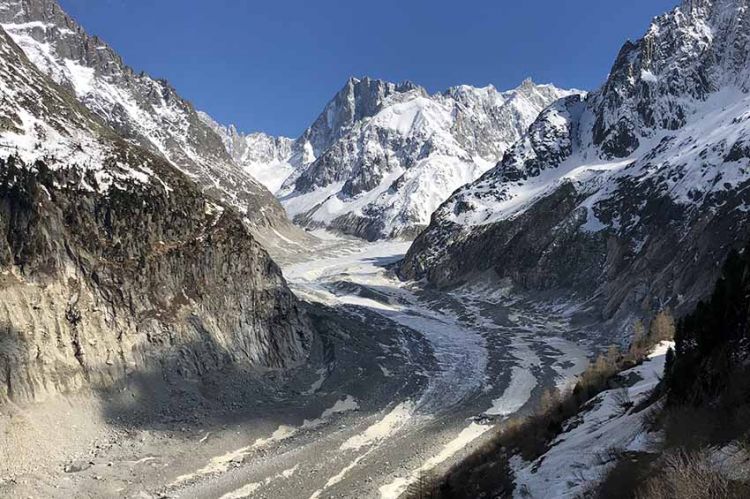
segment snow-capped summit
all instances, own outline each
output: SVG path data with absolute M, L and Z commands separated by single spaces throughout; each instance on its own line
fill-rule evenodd
M 412 237 L 428 223 L 432 211 L 457 188 L 475 179 L 495 163 L 544 107 L 556 100 L 571 93 L 548 85 L 537 85 L 529 80 L 510 92 L 500 92 L 491 86 L 480 89 L 468 86 L 459 86 L 435 95 L 410 82 L 397 84 L 366 78 L 352 78 L 325 108 L 313 125 L 295 142 L 289 162 L 292 173 L 284 182 L 279 194 L 288 213 L 299 223 L 311 226 L 323 226 L 370 239 L 390 237 Z
M 424 90 L 409 82 L 397 84 L 366 78 L 359 79 L 352 77 L 325 107 L 323 111 L 311 126 L 304 131 L 296 140 L 284 137 L 276 137 L 260 132 L 245 134 L 238 132 L 233 125 L 225 126 L 217 123 L 205 113 L 199 113 L 204 122 L 210 126 L 222 139 L 230 156 L 248 172 L 271 191 L 278 194 L 287 193 L 294 189 L 294 184 L 304 170 L 337 141 L 351 130 L 355 124 L 376 114 L 386 99 L 393 99 L 395 94 L 407 94 L 413 91 L 426 94 Z
M 420 87 L 408 81 L 397 84 L 367 77 L 359 79 L 351 77 L 344 86 L 325 107 L 323 111 L 315 121 L 301 136 L 297 142 L 298 152 L 302 154 L 300 163 L 307 164 L 312 162 L 353 129 L 358 122 L 371 117 L 378 113 L 386 101 L 399 100 L 403 95 L 413 93 L 426 95 L 426 91 Z
M 666 304 L 688 309 L 712 287 L 720 263 L 731 247 L 746 241 L 750 234 L 750 126 L 749 122 L 750 26 L 747 0 L 687 0 L 671 12 L 656 18 L 642 39 L 624 44 L 603 87 L 586 97 L 570 96 L 545 109 L 498 165 L 475 182 L 457 191 L 436 212 L 430 226 L 413 245 L 400 271 L 406 277 L 426 277 L 437 285 L 461 282 L 470 274 L 491 272 L 501 278 L 511 278 L 518 286 L 534 289 L 558 289 L 601 298 L 605 315 L 638 307 L 657 308 Z
M 286 178 L 294 171 L 291 160 L 294 143 L 293 139 L 285 137 L 276 137 L 260 132 L 245 134 L 238 131 L 234 125 L 224 126 L 217 123 L 207 113 L 199 112 L 199 117 L 220 137 L 227 151 L 234 161 L 239 165 L 249 174 L 273 193 L 277 192 Z
M 280 197 L 287 212 L 298 223 L 314 227 L 323 226 L 370 239 L 393 237 L 412 237 L 427 224 L 434 209 L 458 187 L 474 180 L 498 161 L 506 150 L 546 106 L 560 98 L 578 92 L 561 90 L 551 85 L 539 85 L 528 79 L 515 89 L 500 93 L 492 85 L 480 89 L 463 84 L 434 95 L 412 82 L 393 83 L 365 77 L 350 79 L 325 107 L 313 124 L 296 140 L 272 137 L 261 133 L 242 135 L 233 127 L 220 126 L 205 114 L 200 117 L 222 138 L 227 150 L 237 163 Z
M 562 96 L 563 92 L 551 85 L 537 85 L 528 77 L 515 89 L 505 92 L 498 92 L 492 85 L 482 88 L 477 88 L 465 85 L 454 87 L 446 91 L 443 95 L 455 101 L 456 118 L 453 127 L 454 133 L 467 150 L 474 151 L 483 159 L 497 162 L 508 146 L 519 139 L 524 130 L 537 116 L 542 109 Z M 516 122 L 527 125 L 520 127 L 502 126 L 503 123 Z

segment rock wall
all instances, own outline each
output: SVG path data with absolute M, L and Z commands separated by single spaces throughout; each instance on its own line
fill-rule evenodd
M 126 180 L 112 185 L 106 190 L 96 184 L 96 177 L 77 167 L 51 170 L 39 161 L 32 168 L 13 157 L 0 162 L 0 400 L 26 401 L 39 400 L 50 394 L 77 391 L 83 387 L 106 388 L 132 373 L 149 370 L 192 378 L 233 363 L 262 368 L 282 368 L 304 360 L 311 333 L 305 318 L 275 263 L 253 238 L 234 211 L 207 200 L 191 182 L 165 164 L 157 167 L 158 180 L 145 184 Z

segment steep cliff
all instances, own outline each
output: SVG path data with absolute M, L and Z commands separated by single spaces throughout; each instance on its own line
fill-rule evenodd
M 78 103 L 70 93 L 41 73 L 4 31 L 0 30 L 0 145 L 4 151 L 0 169 L 0 400 L 38 400 L 53 393 L 77 391 L 84 387 L 105 388 L 130 374 L 147 372 L 194 377 L 231 364 L 272 368 L 292 366 L 304 359 L 311 332 L 305 318 L 275 263 L 255 240 L 234 208 L 206 197 L 191 180 L 158 155 L 128 143 Z

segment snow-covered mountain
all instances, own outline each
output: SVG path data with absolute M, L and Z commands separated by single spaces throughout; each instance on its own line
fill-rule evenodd
M 656 18 L 642 39 L 624 44 L 603 87 L 585 98 L 571 95 L 545 110 L 497 166 L 470 185 L 459 190 L 435 212 L 429 227 L 415 242 L 400 270 L 405 278 L 426 278 L 436 285 L 455 284 L 487 271 L 527 289 L 559 289 L 601 299 L 605 315 L 633 308 L 653 309 L 668 305 L 685 311 L 710 290 L 728 250 L 746 241 L 750 232 L 750 87 L 750 14 L 747 0 L 687 0 L 671 12 Z
M 296 170 L 292 163 L 294 139 L 283 137 L 275 137 L 262 132 L 257 132 L 246 134 L 240 133 L 234 125 L 227 126 L 221 125 L 204 112 L 198 112 L 200 118 L 219 135 L 227 151 L 236 164 L 240 165 L 244 170 L 273 193 L 277 192 L 281 187 L 283 182 Z
M 107 388 L 133 375 L 157 373 L 156 381 L 173 376 L 199 377 L 232 364 L 283 368 L 305 359 L 310 327 L 275 263 L 255 239 L 234 209 L 203 194 L 192 180 L 159 155 L 125 140 L 77 101 L 73 94 L 39 70 L 5 32 L 0 28 L 0 304 L 0 320 L 3 324 L 0 402 L 38 400 L 54 394 L 75 392 L 84 387 Z
M 283 166 L 276 166 L 272 170 L 287 177 L 278 193 L 288 213 L 296 222 L 310 226 L 324 226 L 369 239 L 414 235 L 428 223 L 431 213 L 458 187 L 475 179 L 491 167 L 545 107 L 559 98 L 573 93 L 547 85 L 537 85 L 528 80 L 514 90 L 502 93 L 493 88 L 456 87 L 435 95 L 410 82 L 396 84 L 368 78 L 359 79 L 351 78 L 327 105 L 316 121 L 295 141 Z
M 203 121 L 190 103 L 179 96 L 167 82 L 136 72 L 125 64 L 117 53 L 99 38 L 90 36 L 52 0 L 1 0 L 0 5 L 0 23 L 36 66 L 58 83 L 72 91 L 81 102 L 125 138 L 164 157 L 191 177 L 209 194 L 230 204 L 244 214 L 252 226 L 276 228 L 287 223 L 284 211 L 274 197 L 230 157 L 220 137 Z
M 221 137 L 230 155 L 251 174 L 275 193 L 279 195 L 289 194 L 294 188 L 295 182 L 314 161 L 345 135 L 350 132 L 359 121 L 369 119 L 381 109 L 383 102 L 393 94 L 419 88 L 409 82 L 398 84 L 366 78 L 362 80 L 351 78 L 340 92 L 328 103 L 315 121 L 295 140 L 284 137 L 276 137 L 260 132 L 242 134 L 232 125 L 226 126 L 218 124 L 208 114 L 200 113 L 201 118 Z

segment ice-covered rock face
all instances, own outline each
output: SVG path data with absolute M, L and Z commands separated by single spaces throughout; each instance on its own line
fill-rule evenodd
M 750 141 L 747 45 L 747 0 L 687 1 L 673 11 L 655 19 L 643 40 L 624 45 L 604 86 L 584 99 L 569 97 L 546 109 L 497 166 L 456 193 L 437 210 L 429 227 L 416 241 L 402 266 L 402 276 L 412 278 L 426 277 L 438 285 L 459 283 L 473 273 L 490 271 L 528 289 L 556 289 L 600 298 L 606 316 L 637 307 L 657 308 L 666 304 L 685 311 L 710 290 L 720 263 L 731 247 L 743 243 L 750 233 L 750 222 L 745 214 L 750 206 Z
M 620 51 L 607 82 L 598 94 L 594 103 L 595 121 L 593 132 L 594 143 L 600 146 L 605 157 L 624 157 L 633 152 L 644 138 L 652 137 L 662 130 L 677 130 L 686 124 L 699 106 L 713 93 L 723 88 L 732 87 L 747 91 L 750 73 L 748 66 L 748 42 L 750 34 L 750 21 L 747 2 L 735 0 L 686 0 L 680 7 L 668 14 L 657 17 L 643 38 L 636 43 L 626 43 Z
M 545 106 L 570 93 L 548 85 L 537 85 L 529 80 L 513 91 L 500 92 L 493 88 L 455 87 L 441 94 L 430 95 L 421 87 L 408 83 L 398 85 L 371 79 L 351 79 L 327 106 L 315 123 L 293 146 L 295 162 L 294 173 L 284 183 L 279 193 L 287 212 L 299 223 L 311 226 L 324 226 L 369 239 L 403 236 L 412 237 L 427 224 L 434 209 L 458 187 L 474 180 L 494 164 Z
M 387 99 L 393 101 L 399 100 L 402 94 L 414 93 L 420 95 L 427 94 L 424 90 L 410 82 L 398 84 L 367 78 L 360 79 L 350 78 L 345 85 L 326 106 L 323 111 L 313 124 L 306 130 L 298 140 L 297 148 L 303 156 L 301 161 L 307 165 L 318 158 L 337 141 L 349 133 L 360 121 L 373 116 L 379 112 Z
M 3 0 L 0 4 L 0 23 L 36 66 L 58 83 L 71 90 L 80 101 L 124 137 L 161 155 L 190 176 L 209 194 L 230 204 L 247 216 L 252 225 L 258 228 L 279 226 L 287 223 L 283 209 L 272 195 L 230 157 L 220 137 L 203 121 L 190 103 L 180 97 L 167 82 L 136 73 L 126 65 L 115 51 L 100 39 L 90 36 L 52 0 Z
M 540 111 L 561 97 L 570 94 L 550 85 L 538 85 L 528 78 L 517 88 L 508 92 L 499 92 L 492 86 L 477 88 L 466 86 L 453 87 L 443 95 L 455 101 L 455 119 L 452 130 L 458 141 L 465 149 L 489 161 L 498 161 L 511 143 L 515 143 L 520 138 L 526 127 L 534 121 Z
M 386 100 L 394 99 L 413 90 L 423 93 L 427 93 L 409 82 L 397 84 L 367 78 L 361 79 L 351 78 L 326 106 L 314 123 L 296 140 L 284 137 L 276 137 L 260 132 L 245 134 L 238 132 L 234 126 L 224 126 L 217 123 L 204 113 L 200 113 L 202 119 L 221 137 L 230 156 L 250 174 L 272 192 L 282 195 L 294 189 L 295 183 L 306 168 L 340 139 L 348 133 L 362 120 L 368 119 L 379 111 Z
M 231 365 L 282 368 L 304 361 L 311 332 L 309 325 L 277 267 L 230 206 L 207 198 L 188 177 L 160 156 L 124 140 L 28 60 L 23 51 L 0 28 L 0 342 L 0 402 L 27 401 L 84 388 L 107 389 L 131 375 L 152 376 L 155 381 L 179 376 L 198 377 Z

